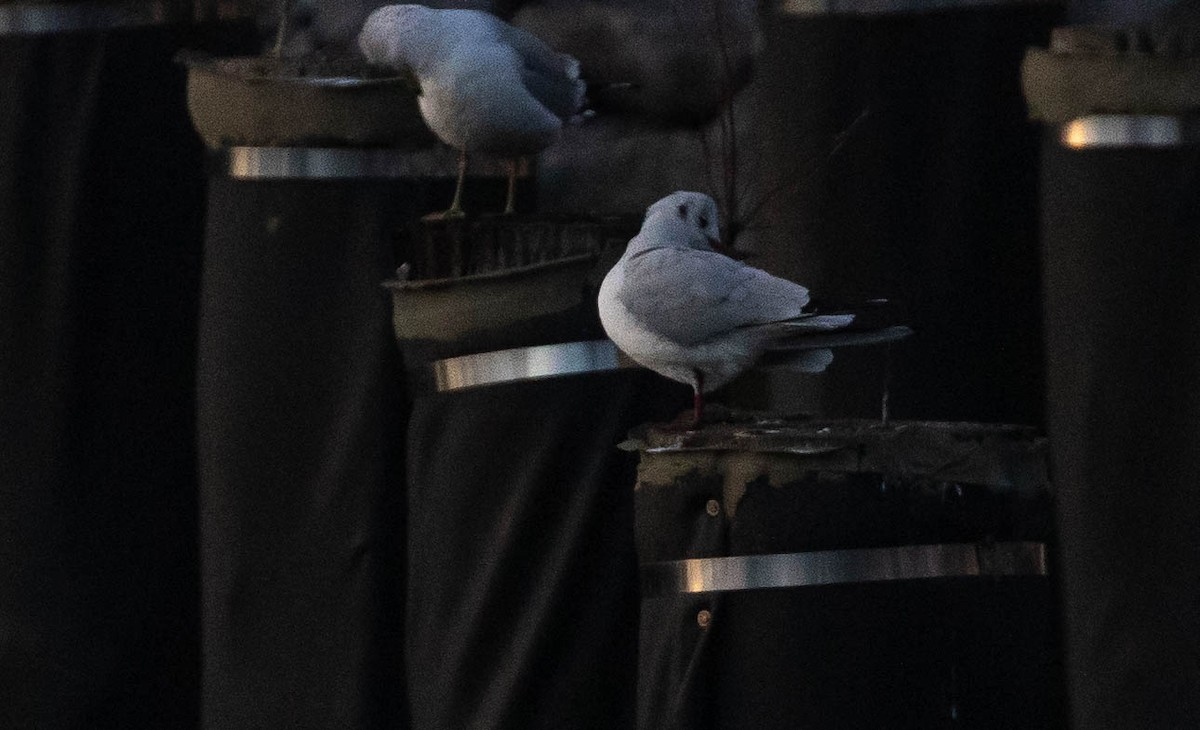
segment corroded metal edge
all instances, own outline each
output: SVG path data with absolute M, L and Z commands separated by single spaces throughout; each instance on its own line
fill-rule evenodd
M 457 287 L 474 282 L 495 281 L 502 281 L 515 278 L 519 279 L 528 274 L 563 269 L 579 268 L 593 265 L 599 254 L 594 252 L 569 256 L 554 260 L 455 277 L 404 280 L 396 279 L 384 281 L 381 286 L 391 290 L 411 292 L 416 291 Z
M 696 469 L 739 481 L 763 474 L 775 474 L 772 478 L 790 481 L 808 472 L 867 473 L 961 483 L 1032 492 L 1049 490 L 1048 441 L 1033 426 L 960 422 L 891 421 L 887 423 L 865 419 L 775 419 L 735 414 L 736 421 L 706 424 L 700 429 L 688 431 L 654 426 L 636 429 L 623 447 L 641 451 L 638 488 L 669 486 L 677 475 Z
M 686 431 L 652 426 L 637 434 L 642 449 L 650 452 L 731 450 L 794 453 L 796 443 L 824 446 L 823 450 L 870 444 L 882 444 L 913 435 L 958 442 L 969 439 L 978 440 L 992 438 L 1015 443 L 1034 443 L 1040 439 L 1037 429 L 1027 425 L 957 422 L 892 420 L 887 423 L 870 419 L 800 419 L 738 413 L 729 422 L 706 424 L 697 430 Z

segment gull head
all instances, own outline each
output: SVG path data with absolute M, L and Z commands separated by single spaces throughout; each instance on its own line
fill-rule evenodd
M 677 191 L 652 204 L 646 211 L 646 222 L 662 220 L 675 220 L 695 231 L 698 235 L 687 237 L 692 248 L 704 248 L 721 251 L 718 207 L 715 201 L 708 195 L 699 192 Z
M 401 64 L 413 67 L 421 66 L 436 46 L 437 11 L 420 4 L 384 5 L 372 12 L 364 23 L 358 39 L 358 45 L 365 58 L 372 63 L 385 66 L 396 66 Z

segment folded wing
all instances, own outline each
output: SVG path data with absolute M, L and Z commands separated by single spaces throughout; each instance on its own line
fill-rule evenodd
M 663 247 L 645 250 L 626 260 L 621 298 L 627 310 L 660 336 L 682 345 L 698 344 L 740 328 L 762 325 L 785 326 L 806 327 L 822 331 L 844 325 L 838 320 L 815 318 L 802 310 L 809 301 L 808 289 L 712 251 Z
M 498 30 L 500 40 L 508 45 L 517 53 L 522 65 L 522 78 L 529 93 L 559 118 L 568 119 L 578 113 L 582 107 L 587 86 L 580 78 L 580 65 L 578 60 L 569 55 L 556 52 L 537 37 L 520 28 L 503 23 Z

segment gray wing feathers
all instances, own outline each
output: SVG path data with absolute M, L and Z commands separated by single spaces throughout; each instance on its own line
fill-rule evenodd
M 621 299 L 628 311 L 644 323 L 652 323 L 655 333 L 676 343 L 688 345 L 703 342 L 736 329 L 761 324 L 776 323 L 802 315 L 809 296 L 806 288 L 713 252 L 688 249 L 661 248 L 646 250 L 626 261 Z
M 580 78 L 580 65 L 578 60 L 569 55 L 556 52 L 537 37 L 518 27 L 503 24 L 500 28 L 500 38 L 513 48 L 521 59 L 523 81 L 530 94 L 560 118 L 566 119 L 580 112 L 587 87 Z
M 797 319 L 776 323 L 783 333 L 824 332 L 841 329 L 850 325 L 854 320 L 854 314 L 841 314 L 839 315 L 808 315 Z
M 521 57 L 525 66 L 540 73 L 560 75 L 574 79 L 579 79 L 579 62 L 571 56 L 557 52 L 536 36 L 518 27 L 498 22 L 500 39 L 515 49 Z
M 572 80 L 560 75 L 554 76 L 525 67 L 522 71 L 522 79 L 524 87 L 534 98 L 551 112 L 561 119 L 569 119 L 580 111 L 583 95 L 583 82 L 576 80 Z

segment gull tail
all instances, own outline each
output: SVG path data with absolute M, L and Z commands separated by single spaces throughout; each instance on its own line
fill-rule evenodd
M 855 321 L 855 314 L 827 314 L 823 315 L 815 314 L 807 315 L 802 318 L 776 323 L 781 327 L 796 333 L 825 332 L 843 329 L 850 326 Z
M 888 300 L 878 299 L 847 307 L 839 307 L 837 311 L 816 311 L 801 317 L 773 324 L 779 339 L 772 343 L 772 349 L 787 350 L 814 350 L 837 347 L 878 345 L 903 339 L 913 334 L 913 330 L 901 322 L 906 318 L 902 307 Z
M 907 338 L 913 334 L 913 330 L 903 324 L 876 329 L 856 330 L 851 329 L 811 334 L 800 337 L 783 339 L 773 344 L 773 348 L 788 350 L 801 350 L 850 346 L 865 346 L 883 344 Z

